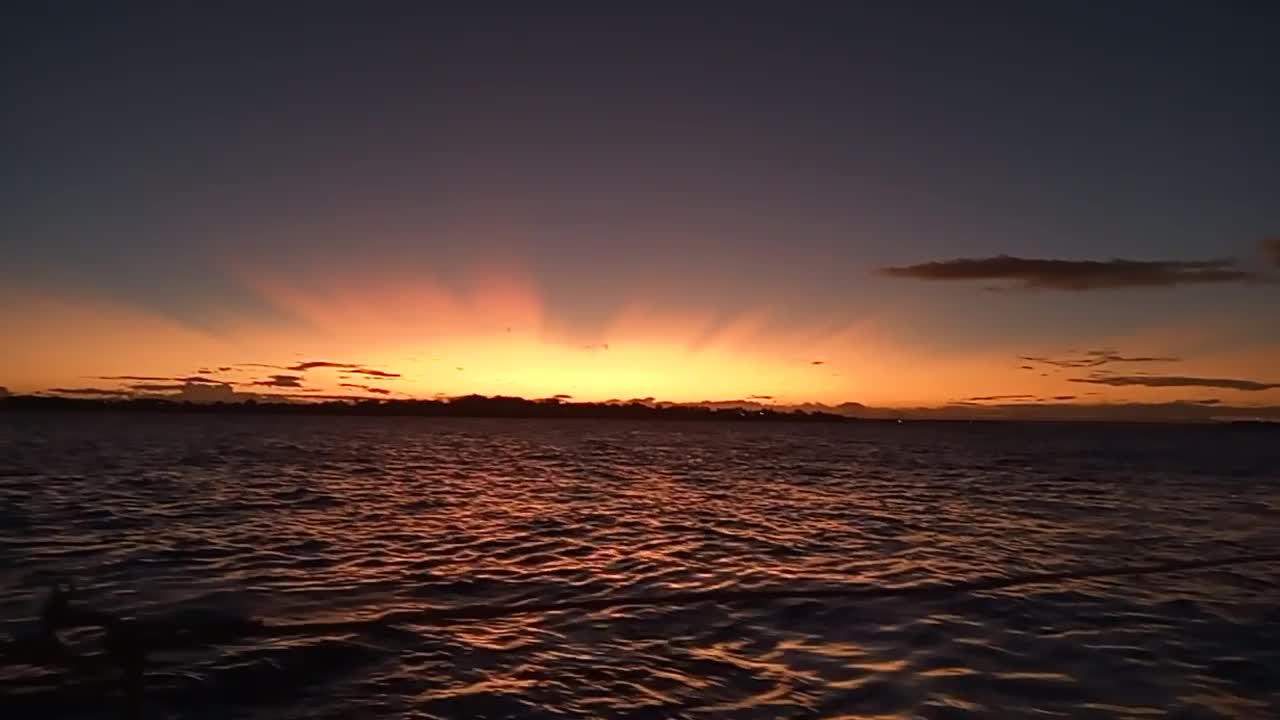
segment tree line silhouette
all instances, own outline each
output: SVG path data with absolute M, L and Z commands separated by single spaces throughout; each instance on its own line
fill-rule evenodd
M 0 399 L 0 410 L 93 411 L 119 410 L 168 413 L 218 413 L 237 414 L 407 416 L 448 417 L 631 419 L 650 420 L 784 421 L 799 422 L 848 422 L 856 419 L 836 414 L 801 410 L 774 410 L 766 408 L 707 407 L 698 405 L 652 404 L 637 401 L 619 402 L 566 402 L 556 398 L 532 400 L 520 397 L 468 395 L 449 399 L 410 400 L 392 399 L 361 399 L 308 402 L 265 402 L 259 401 L 196 403 L 153 398 L 118 398 L 104 399 L 43 396 L 12 396 Z

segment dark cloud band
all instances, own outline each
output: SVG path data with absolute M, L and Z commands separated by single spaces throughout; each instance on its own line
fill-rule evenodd
M 1189 377 L 1183 376 L 1104 376 L 1085 378 L 1072 378 L 1069 382 L 1103 385 L 1120 387 L 1129 386 L 1162 387 L 1198 387 L 1228 389 L 1254 392 L 1280 388 L 1280 383 L 1268 383 L 1242 379 Z
M 1248 282 L 1259 279 L 1255 273 L 1239 269 L 1235 260 L 1221 259 L 1198 261 L 1142 261 L 1119 259 L 1100 261 L 1085 261 L 1025 258 L 1002 255 L 988 258 L 966 258 L 929 262 L 915 265 L 883 268 L 880 273 L 888 276 L 929 281 L 955 281 L 994 280 L 1011 281 L 1014 288 L 1080 291 L 1137 287 L 1169 287 L 1181 285 Z

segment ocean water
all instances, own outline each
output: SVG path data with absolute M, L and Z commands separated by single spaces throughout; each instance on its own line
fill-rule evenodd
M 876 589 L 1145 562 L 1280 552 L 1280 435 L 1269 428 L 986 424 L 755 424 L 58 414 L 0 415 L 0 635 L 20 637 L 37 627 L 40 601 L 51 581 L 74 578 L 79 600 L 99 609 L 178 623 L 248 615 L 274 623 L 367 620 L 351 627 L 185 648 L 151 657 L 146 682 L 147 718 L 1280 718 L 1280 563 L 1262 563 L 1138 577 L 1095 578 L 977 593 L 678 604 L 537 612 L 440 624 L 421 611 L 479 603 L 501 605 L 691 590 L 849 586 Z M 121 701 L 111 679 L 23 664 L 0 653 L 0 717 L 98 717 Z M 66 641 L 88 652 L 101 639 L 71 632 Z

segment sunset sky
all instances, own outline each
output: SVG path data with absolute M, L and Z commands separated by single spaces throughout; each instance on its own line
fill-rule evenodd
M 1209 406 L 1280 407 L 1280 5 L 1254 2 L 550 3 L 463 3 L 445 11 L 430 3 L 34 3 L 8 14 L 0 35 L 6 110 L 0 118 L 0 385 L 12 393 L 224 399 L 262 395 L 430 398 L 468 393 L 689 401 L 743 399 L 782 404 L 855 402 L 884 407 L 1193 402 Z

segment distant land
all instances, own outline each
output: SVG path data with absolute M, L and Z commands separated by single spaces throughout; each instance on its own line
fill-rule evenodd
M 158 412 L 288 414 L 456 417 L 531 418 L 616 418 L 620 419 L 762 421 L 806 421 L 835 422 L 856 421 L 855 417 L 827 412 L 741 408 L 631 402 L 600 403 L 568 402 L 556 398 L 532 400 L 517 397 L 472 395 L 455 398 L 436 400 L 353 399 L 312 402 L 261 402 L 254 400 L 229 403 L 193 403 L 151 398 L 111 399 L 93 399 L 40 396 L 12 396 L 0 399 L 0 410 L 120 410 Z
M 42 395 L 0 395 L 0 411 L 126 411 L 168 413 L 196 413 L 524 418 L 634 419 L 639 420 L 791 422 L 918 421 L 1042 421 L 1252 423 L 1280 425 L 1280 407 L 1228 407 L 1188 402 L 1096 404 L 1036 403 L 993 405 L 954 405 L 930 408 L 875 408 L 852 402 L 833 405 L 810 404 L 793 406 L 769 405 L 751 401 L 707 401 L 699 403 L 656 402 L 649 398 L 624 401 L 574 402 L 557 397 L 533 400 L 518 397 L 473 395 L 440 399 L 374 399 L 355 397 L 310 402 L 249 400 L 237 402 L 202 403 L 155 398 L 76 398 Z

